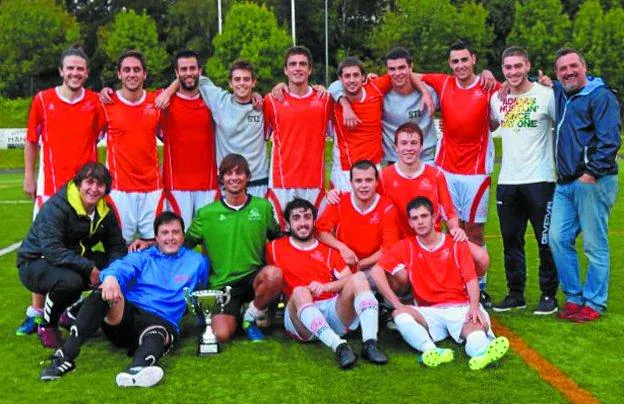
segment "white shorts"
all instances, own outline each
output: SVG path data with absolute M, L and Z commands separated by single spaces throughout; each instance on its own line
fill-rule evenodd
M 248 186 L 247 191 L 248 194 L 259 198 L 266 198 L 267 196 L 268 189 L 268 185 L 251 185 L 253 186 Z
M 466 320 L 466 316 L 469 310 L 469 304 L 464 305 L 452 305 L 440 307 L 441 306 L 413 306 L 411 307 L 420 313 L 427 323 L 429 333 L 434 342 L 440 341 L 450 336 L 458 343 L 465 342 L 461 336 L 461 332 Z M 488 314 L 480 304 L 480 311 L 490 325 L 490 319 Z M 494 336 L 490 326 L 486 332 L 489 338 L 493 340 Z
M 267 197 L 273 206 L 276 217 L 281 228 L 284 229 L 286 224 L 283 214 L 287 203 L 296 197 L 304 199 L 308 201 L 316 207 L 318 211 L 321 211 L 326 203 L 325 196 L 325 190 L 317 188 L 270 188 L 267 193 Z
M 217 190 L 199 191 L 189 191 L 170 190 L 164 191 L 165 205 L 165 209 L 172 211 L 181 216 L 185 224 L 186 230 L 190 225 L 194 216 L 200 208 L 214 201 L 217 194 Z
M 162 190 L 147 192 L 128 192 L 116 190 L 112 190 L 110 194 L 110 198 L 119 221 L 123 236 L 127 243 L 131 243 L 136 233 L 141 239 L 153 239 L 154 235 L 153 226 L 156 215 L 163 210 L 164 200 L 162 197 Z
M 337 312 L 336 305 L 338 296 L 335 296 L 329 299 L 317 301 L 312 304 L 320 311 L 330 327 L 334 332 L 340 336 L 344 336 L 347 332 L 355 330 L 359 325 L 359 318 L 356 316 L 355 320 L 348 326 L 344 325 Z M 301 337 L 297 332 L 292 320 L 288 309 L 286 309 L 284 315 L 284 327 L 287 334 L 298 341 L 307 342 L 315 340 L 316 336 L 312 334 L 307 338 Z
M 51 196 L 49 195 L 41 195 L 37 194 L 35 198 L 33 212 L 33 216 L 32 218 L 34 222 L 34 220 L 43 205 Z
M 456 209 L 459 219 L 465 222 L 472 223 L 484 223 L 487 221 L 491 180 L 490 175 L 466 175 L 450 173 L 443 170 L 453 202 L 454 208 Z

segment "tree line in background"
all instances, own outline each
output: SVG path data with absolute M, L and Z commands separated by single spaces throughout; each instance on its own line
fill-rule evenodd
M 91 72 L 87 85 L 95 89 L 116 85 L 115 60 L 126 49 L 139 49 L 147 55 L 150 87 L 165 86 L 174 78 L 170 57 L 182 48 L 194 49 L 204 57 L 203 68 L 218 84 L 226 85 L 227 65 L 236 58 L 246 58 L 256 66 L 260 91 L 266 91 L 282 76 L 283 51 L 292 44 L 290 28 L 291 0 L 222 1 L 224 20 L 222 35 L 218 35 L 217 0 L 61 0 L 0 0 L 0 95 L 11 98 L 31 96 L 34 92 L 58 83 L 58 57 L 63 50 L 72 44 L 80 44 L 91 57 Z M 358 55 L 372 71 L 383 71 L 382 58 L 386 51 L 398 44 L 407 48 L 414 54 L 414 70 L 419 71 L 448 71 L 447 52 L 449 44 L 459 39 L 468 40 L 477 52 L 479 68 L 488 68 L 500 78 L 500 54 L 505 47 L 512 44 L 524 47 L 529 51 L 534 70 L 540 69 L 552 76 L 555 50 L 564 45 L 573 46 L 585 53 L 591 74 L 602 76 L 612 88 L 624 92 L 624 0 L 328 0 L 329 31 L 329 78 L 334 81 L 337 63 L 346 55 Z M 315 82 L 325 83 L 325 0 L 296 0 L 296 42 L 309 47 L 315 57 Z

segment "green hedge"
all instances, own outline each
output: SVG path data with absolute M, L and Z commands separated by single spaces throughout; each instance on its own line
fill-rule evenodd
M 26 127 L 26 123 L 29 107 L 30 109 L 31 98 L 8 99 L 0 96 L 0 128 L 22 128 Z

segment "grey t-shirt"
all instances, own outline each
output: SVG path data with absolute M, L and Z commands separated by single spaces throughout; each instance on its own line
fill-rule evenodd
M 428 162 L 433 162 L 435 155 L 437 137 L 433 118 L 429 114 L 427 110 L 420 112 L 419 107 L 422 97 L 421 91 L 415 90 L 409 94 L 405 95 L 400 94 L 393 90 L 384 96 L 382 125 L 384 161 L 389 162 L 396 162 L 398 159 L 395 148 L 394 141 L 394 133 L 399 126 L 408 121 L 412 121 L 418 124 L 422 130 L 424 135 L 423 146 L 421 154 L 421 160 Z M 437 94 L 430 86 L 426 85 L 435 105 L 436 111 L 439 109 L 439 100 Z
M 212 112 L 216 127 L 216 153 L 218 166 L 227 154 L 234 153 L 240 154 L 247 159 L 251 173 L 251 181 L 268 179 L 269 173 L 269 164 L 264 133 L 264 124 L 263 113 L 254 109 L 251 103 L 247 104 L 239 104 L 231 93 L 218 87 L 207 77 L 201 76 L 199 82 L 199 89 L 201 96 Z

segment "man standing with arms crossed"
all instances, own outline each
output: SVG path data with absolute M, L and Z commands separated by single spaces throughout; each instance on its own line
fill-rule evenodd
M 309 79 L 312 72 L 312 57 L 310 51 L 302 46 L 293 46 L 286 51 L 284 59 L 284 72 L 288 80 L 287 89 L 277 97 L 271 93 L 265 96 L 263 107 L 264 111 L 266 134 L 272 134 L 273 144 L 271 155 L 271 171 L 268 197 L 277 213 L 281 227 L 284 228 L 286 224 L 283 217 L 283 210 L 287 202 L 296 197 L 306 199 L 318 209 L 324 197 L 325 163 L 325 141 L 332 103 L 330 97 L 325 94 L 321 96 L 309 84 Z
M 45 201 L 62 187 L 85 163 L 97 161 L 97 142 L 104 126 L 104 115 L 96 94 L 83 87 L 89 73 L 87 56 L 81 48 L 69 48 L 61 54 L 59 65 L 59 73 L 63 81 L 60 86 L 41 91 L 34 96 L 28 118 L 26 139 L 24 149 L 24 190 L 27 196 L 35 201 L 33 219 Z M 43 315 L 44 297 L 33 293 L 32 305 L 28 307 L 25 320 L 16 331 L 16 335 L 25 335 L 34 332 Z M 42 151 L 39 156 L 39 172 L 35 181 L 35 162 L 39 148 L 41 142 Z
M 555 71 L 559 81 L 554 83 L 554 87 L 557 110 L 555 149 L 557 176 L 553 205 L 549 243 L 559 275 L 559 279 L 566 297 L 566 303 L 560 317 L 577 322 L 593 321 L 600 317 L 607 304 L 610 264 L 608 241 L 608 217 L 616 198 L 618 187 L 618 177 L 617 152 L 620 147 L 620 106 L 616 97 L 600 78 L 588 79 L 586 63 L 580 52 L 574 49 L 562 48 L 556 54 Z M 575 247 L 575 241 L 579 233 L 583 233 L 583 247 L 588 260 L 587 278 L 585 284 L 581 284 L 579 262 Z
M 433 87 L 439 96 L 442 115 L 443 134 L 435 162 L 445 173 L 451 195 L 462 226 L 471 241 L 480 246 L 485 246 L 484 235 L 484 225 L 487 219 L 490 187 L 491 181 L 490 174 L 493 168 L 494 150 L 489 128 L 489 101 L 492 95 L 500 86 L 496 84 L 493 89 L 488 90 L 474 71 L 476 56 L 463 41 L 451 45 L 449 53 L 449 65 L 453 74 L 422 74 L 422 81 Z M 485 291 L 485 277 L 480 279 L 481 301 L 487 309 L 492 306 L 489 296 Z
M 147 75 L 145 56 L 137 51 L 128 51 L 121 55 L 117 63 L 118 77 L 123 87 L 111 96 L 112 103 L 104 104 L 107 126 L 107 163 L 113 177 L 112 191 L 110 195 L 119 218 L 124 238 L 129 245 L 137 232 L 141 240 L 150 240 L 154 239 L 153 224 L 161 199 L 162 187 L 159 169 L 156 138 L 160 133 L 160 110 L 155 107 L 154 101 L 157 94 L 148 92 L 143 88 Z
M 201 207 L 214 201 L 218 189 L 216 169 L 214 129 L 211 111 L 200 97 L 199 90 L 199 78 L 202 72 L 198 59 L 199 55 L 192 51 L 187 50 L 177 53 L 174 59 L 174 68 L 180 88 L 171 99 L 168 108 L 162 112 L 162 122 L 164 146 L 163 155 L 163 180 L 165 197 L 170 208 L 181 216 L 186 224 L 190 225 L 193 217 Z
M 542 315 L 552 314 L 558 310 L 556 295 L 558 284 L 557 273 L 548 244 L 550 216 L 552 209 L 552 199 L 555 186 L 552 125 L 555 119 L 555 99 L 552 89 L 529 81 L 528 76 L 531 66 L 527 52 L 517 47 L 510 47 L 502 53 L 502 70 L 509 87 L 509 94 L 502 101 L 497 94 L 490 99 L 492 125 L 497 126 L 502 138 L 502 164 L 496 193 L 498 214 L 504 249 L 504 262 L 508 288 L 508 293 L 502 302 L 493 306 L 494 311 L 499 312 L 525 308 L 526 261 L 524 249 L 527 221 L 531 222 L 538 246 L 540 262 L 539 271 L 541 298 L 533 314 Z

